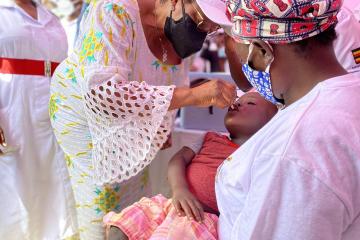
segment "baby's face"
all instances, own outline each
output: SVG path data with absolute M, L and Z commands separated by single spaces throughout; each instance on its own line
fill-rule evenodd
M 229 109 L 225 117 L 225 125 L 231 135 L 235 137 L 241 134 L 245 134 L 252 135 L 265 125 L 275 114 L 277 110 L 276 106 L 265 100 L 259 93 L 255 92 L 249 92 L 240 97 Z

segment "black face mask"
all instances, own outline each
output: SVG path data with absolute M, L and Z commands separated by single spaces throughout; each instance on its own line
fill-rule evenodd
M 172 10 L 170 13 L 170 17 L 167 17 L 164 28 L 164 32 L 166 37 L 170 41 L 178 56 L 183 59 L 199 51 L 202 47 L 206 37 L 207 33 L 198 31 L 197 24 L 193 21 L 189 15 L 185 13 L 185 8 L 182 0 L 182 8 L 183 14 L 182 18 L 176 21 L 172 17 Z

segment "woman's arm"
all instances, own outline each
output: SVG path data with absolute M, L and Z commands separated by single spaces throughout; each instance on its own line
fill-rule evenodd
M 170 110 L 189 105 L 206 106 L 212 105 L 222 107 L 230 105 L 236 94 L 234 85 L 221 81 L 214 80 L 193 89 L 184 87 L 168 86 L 154 86 L 146 81 L 135 80 L 128 77 L 132 75 L 132 67 L 136 51 L 135 47 L 137 29 L 133 23 L 137 21 L 134 11 L 125 4 L 115 1 L 99 1 L 92 4 L 86 19 L 87 23 L 82 30 L 82 41 L 78 41 L 78 62 L 73 63 L 67 72 L 73 70 L 80 78 L 82 93 L 85 104 L 85 112 L 92 134 L 93 149 L 92 156 L 94 167 L 95 182 L 100 183 L 117 181 L 121 182 L 135 175 L 147 166 L 154 158 L 167 139 L 172 127 Z M 66 72 L 63 79 L 67 79 Z
M 204 211 L 202 206 L 200 202 L 196 198 L 189 190 L 188 185 L 186 179 L 186 169 L 187 165 L 191 162 L 195 155 L 195 152 L 191 149 L 187 147 L 183 147 L 182 149 L 175 154 L 172 158 L 169 163 L 168 170 L 168 179 L 172 190 L 173 196 L 172 198 L 174 207 L 175 207 L 180 217 L 186 215 L 189 220 L 195 220 L 201 222 L 204 218 Z
M 239 57 L 246 53 L 239 54 L 240 49 L 234 39 L 226 34 L 225 35 L 225 49 L 226 55 L 228 59 L 229 66 L 232 78 L 233 78 L 236 84 L 241 90 L 245 92 L 251 90 L 252 86 L 242 71 L 242 63 Z

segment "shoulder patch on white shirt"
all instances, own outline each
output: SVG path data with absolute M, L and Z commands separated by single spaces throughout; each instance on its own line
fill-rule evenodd
M 356 64 L 360 64 L 360 47 L 352 50 L 352 54 L 354 58 L 354 60 Z

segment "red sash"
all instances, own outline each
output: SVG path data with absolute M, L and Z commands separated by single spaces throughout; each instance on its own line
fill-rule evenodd
M 59 63 L 47 61 L 39 60 L 22 59 L 2 58 L 0 56 L 0 73 L 7 74 L 30 75 L 36 75 L 50 77 L 52 76 L 56 68 L 59 64 Z

